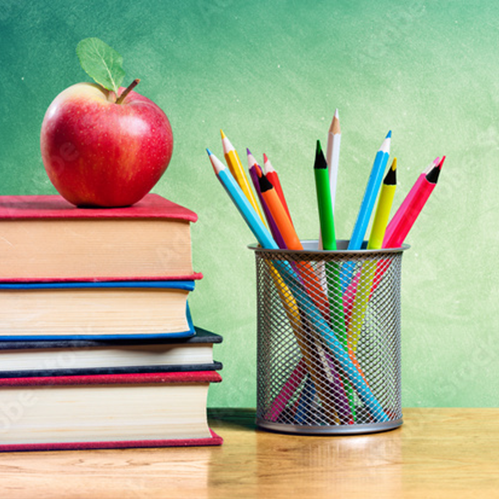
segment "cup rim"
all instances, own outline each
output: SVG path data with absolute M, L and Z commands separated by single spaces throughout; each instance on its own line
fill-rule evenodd
M 376 254 L 397 253 L 401 253 L 412 247 L 409 245 L 404 243 L 401 247 L 395 248 L 371 249 L 366 249 L 367 241 L 364 241 L 362 250 L 347 250 L 349 240 L 337 240 L 338 250 L 317 250 L 319 241 L 317 240 L 305 240 L 300 240 L 304 248 L 303 250 L 277 249 L 269 249 L 261 247 L 258 243 L 254 243 L 247 245 L 248 249 L 258 252 L 263 252 L 285 254 L 301 254 L 305 253 L 310 254 L 331 255 L 339 254 L 360 255 Z

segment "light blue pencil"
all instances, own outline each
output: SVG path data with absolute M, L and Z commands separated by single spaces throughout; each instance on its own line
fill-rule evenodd
M 385 422 L 390 419 L 372 393 L 369 387 L 358 371 L 334 333 L 322 316 L 320 312 L 306 292 L 300 285 L 300 281 L 289 262 L 276 260 L 273 264 L 280 274 L 285 284 L 296 292 L 296 301 L 300 303 L 314 328 L 319 331 L 331 351 L 337 359 L 345 373 L 351 381 L 361 399 L 371 411 L 374 417 L 381 422 Z M 217 176 L 260 244 L 264 249 L 279 249 L 268 230 L 264 225 L 228 169 L 211 151 L 207 150 L 211 162 Z
M 269 231 L 265 226 L 260 218 L 235 180 L 230 171 L 208 148 L 207 150 L 209 157 L 217 177 L 220 181 L 247 224 L 250 229 L 261 246 L 268 249 L 279 249 L 279 248 Z
M 357 250 L 361 249 L 364 238 L 381 185 L 389 156 L 391 139 L 391 131 L 389 131 L 386 137 L 376 155 L 371 172 L 358 215 L 348 247 L 349 250 Z
M 348 250 L 361 250 L 364 239 L 374 207 L 381 185 L 388 160 L 390 151 L 391 139 L 391 131 L 389 131 L 380 148 L 377 152 L 366 188 L 364 194 L 357 218 L 348 246 Z M 351 282 L 356 264 L 347 261 L 343 266 L 341 271 L 340 280 L 343 293 Z

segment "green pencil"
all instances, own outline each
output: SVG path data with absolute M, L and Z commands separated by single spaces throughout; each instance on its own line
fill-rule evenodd
M 331 193 L 329 181 L 329 176 L 327 163 L 323 153 L 321 145 L 319 140 L 317 140 L 316 154 L 314 168 L 314 172 L 321 231 L 322 244 L 323 250 L 337 250 L 334 222 Z
M 322 248 L 325 250 L 337 250 L 333 210 L 328 168 L 319 139 L 318 139 L 316 150 L 316 155 L 314 167 L 314 172 L 320 221 Z M 326 263 L 326 277 L 328 285 L 329 295 L 329 301 L 331 317 L 331 324 L 337 336 L 345 351 L 348 352 L 347 335 L 343 308 L 342 291 L 340 281 L 340 268 L 337 262 L 332 261 Z M 353 420 L 356 420 L 355 400 L 352 387 L 347 377 L 343 374 L 341 377 L 349 403 Z

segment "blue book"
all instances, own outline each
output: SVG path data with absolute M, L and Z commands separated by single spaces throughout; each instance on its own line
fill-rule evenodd
M 5 341 L 34 340 L 109 340 L 132 339 L 175 338 L 191 337 L 195 333 L 188 305 L 188 295 L 195 287 L 194 281 L 137 281 L 89 282 L 0 283 L 0 340 Z

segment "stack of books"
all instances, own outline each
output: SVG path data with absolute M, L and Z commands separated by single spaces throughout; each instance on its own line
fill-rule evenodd
M 0 196 L 0 450 L 22 450 L 217 445 L 223 442 L 208 426 L 206 407 L 208 389 L 211 383 L 220 382 L 221 364 L 213 360 L 213 345 L 222 341 L 221 336 L 193 326 L 187 299 L 202 275 L 193 271 L 190 224 L 198 219 L 195 213 L 154 194 L 149 194 L 142 201 L 129 208 L 101 209 L 76 208 L 58 196 Z

